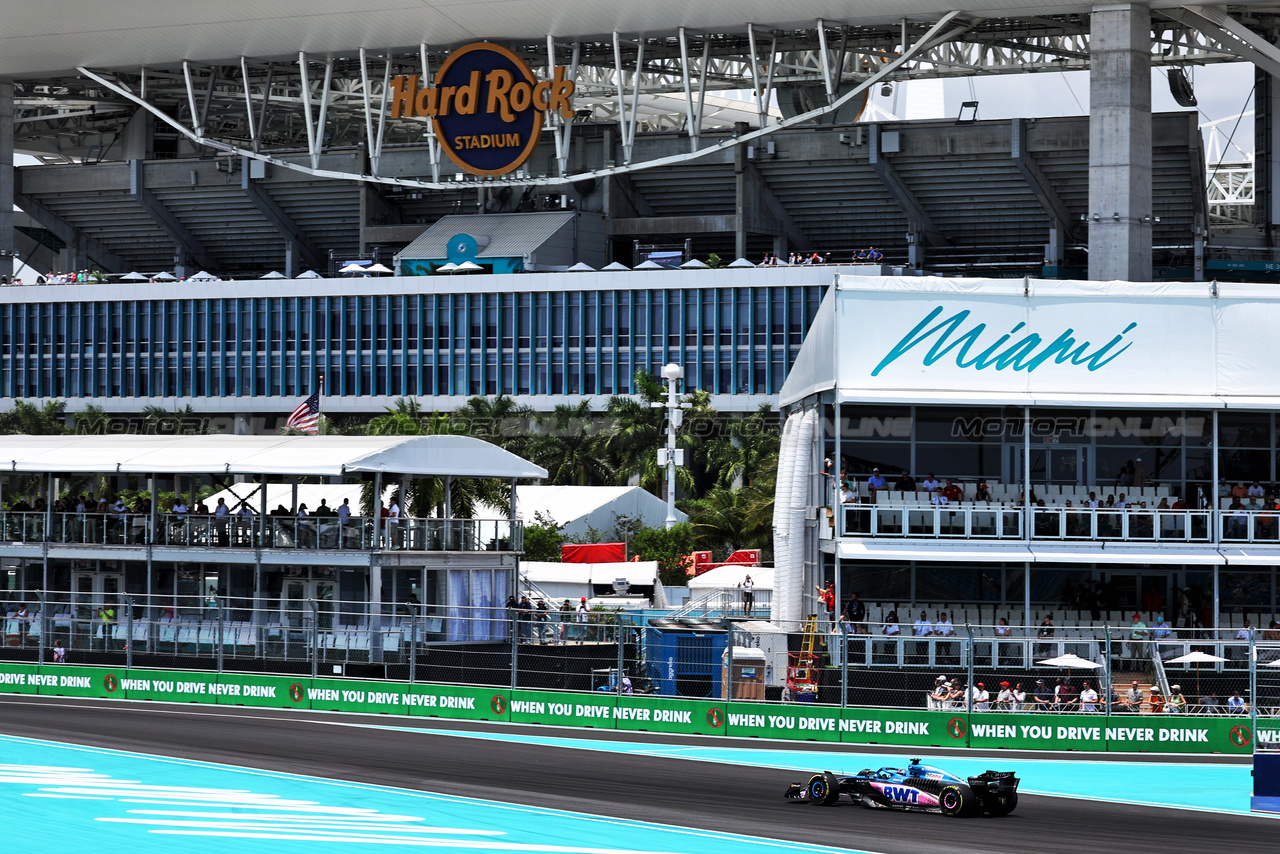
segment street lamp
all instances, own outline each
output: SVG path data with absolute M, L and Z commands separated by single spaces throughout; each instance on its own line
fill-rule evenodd
M 683 378 L 684 372 L 681 366 L 670 362 L 661 369 L 661 375 L 667 382 L 667 400 L 665 405 L 668 412 L 666 446 L 658 449 L 658 464 L 666 468 L 667 486 L 667 515 L 664 526 L 670 530 L 677 522 L 675 515 L 676 479 L 676 467 L 684 465 L 684 452 L 676 447 L 676 432 L 683 421 L 683 414 L 677 391 L 677 382 Z M 663 404 L 654 403 L 653 407 L 659 407 Z

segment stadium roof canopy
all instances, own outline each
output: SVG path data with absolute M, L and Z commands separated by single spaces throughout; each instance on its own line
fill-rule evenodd
M 712 33 L 744 30 L 749 22 L 776 29 L 811 25 L 820 17 L 834 25 L 895 25 L 905 18 L 930 21 L 959 7 L 953 0 L 791 0 L 783 5 L 770 0 L 711 0 L 692 4 L 684 0 L 646 0 L 642 3 L 617 4 L 586 0 L 239 0 L 205 4 L 175 3 L 170 0 L 131 0 L 127 3 L 105 3 L 100 0 L 67 0 L 53 13 L 45 3 L 9 3 L 0 15 L 0 76 L 70 72 L 77 65 L 105 68 L 168 65 L 186 60 L 232 60 L 241 56 L 265 57 L 348 52 L 359 48 L 382 49 L 419 44 L 448 45 L 480 40 L 588 39 L 616 32 L 668 35 L 680 27 Z M 979 0 L 975 8 L 964 8 L 968 17 L 995 18 L 1089 12 L 1094 4 L 1059 0 Z M 1177 8 L 1182 0 L 1150 0 L 1151 9 Z M 1267 0 L 1244 0 L 1231 6 L 1275 5 Z
M 222 474 L 325 476 L 376 473 L 395 475 L 512 478 L 546 478 L 547 471 L 495 445 L 471 437 L 447 435 L 408 437 L 202 435 L 198 436 L 92 435 L 56 436 L 15 435 L 5 437 L 3 471 L 23 473 Z

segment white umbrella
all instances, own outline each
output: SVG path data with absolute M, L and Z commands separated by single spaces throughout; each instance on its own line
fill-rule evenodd
M 161 271 L 152 276 L 151 278 L 156 281 L 177 281 L 177 277 L 172 274 L 165 271 Z
M 465 261 L 455 267 L 457 272 L 469 273 L 479 271 L 483 271 L 483 267 L 470 261 Z
M 1226 658 L 1203 652 L 1199 650 L 1195 650 L 1185 655 L 1170 659 L 1165 663 L 1194 663 L 1196 666 L 1196 696 L 1200 696 L 1200 663 L 1218 663 L 1226 661 Z
M 190 277 L 190 281 L 219 281 L 218 277 L 205 271 L 201 271 Z
M 307 270 L 295 277 L 295 279 L 318 279 L 323 278 L 321 275 L 313 270 Z
M 679 266 L 683 269 L 705 269 L 708 265 L 695 258 L 687 261 Z
M 287 278 L 283 273 L 273 270 L 260 277 L 260 279 L 266 280 L 283 279 Z
M 584 262 L 579 262 L 568 268 L 567 272 L 594 272 L 595 268 L 592 267 Z
M 450 262 L 443 265 L 435 270 L 436 273 L 443 273 L 450 274 L 454 272 L 458 269 L 458 265 Z
M 386 273 L 388 274 L 393 273 L 393 270 L 379 263 L 375 263 L 366 269 L 366 272 L 377 273 Z
M 135 271 L 132 271 L 119 277 L 121 281 L 147 281 L 148 277 Z
M 631 269 L 621 263 L 614 261 L 602 268 L 603 271 L 626 271 Z
M 634 270 L 661 270 L 665 268 L 651 260 L 646 260 L 634 268 Z
M 1040 665 L 1047 666 L 1071 669 L 1101 669 L 1105 665 L 1079 657 L 1073 653 L 1069 653 L 1064 655 L 1035 662 Z
M 740 257 L 728 265 L 729 267 L 736 268 L 740 268 L 755 267 L 756 265 L 744 258 Z
M 340 273 L 359 273 L 366 272 L 366 268 L 359 264 L 353 262 L 345 266 L 338 271 Z

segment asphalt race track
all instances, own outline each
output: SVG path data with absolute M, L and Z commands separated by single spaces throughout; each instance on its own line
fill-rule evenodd
M 0 734 L 50 740 L 487 799 L 636 820 L 894 854 L 913 852 L 984 852 L 1015 849 L 1077 854 L 1081 849 L 1155 847 L 1190 851 L 1275 852 L 1277 825 L 1267 818 L 1023 795 L 1016 813 L 1006 818 L 962 820 L 864 809 L 846 803 L 828 809 L 782 800 L 781 793 L 795 773 L 773 769 L 417 733 L 344 726 L 334 724 L 403 725 L 402 719 L 322 713 L 7 696 L 0 698 Z M 530 734 L 663 743 L 726 743 L 661 735 L 528 727 Z M 441 730 L 494 730 L 495 725 L 416 719 L 413 726 Z M 903 750 L 856 747 L 859 752 L 883 752 L 900 762 Z M 770 749 L 788 749 L 788 745 L 770 742 Z M 813 750 L 813 744 L 797 744 L 794 749 Z

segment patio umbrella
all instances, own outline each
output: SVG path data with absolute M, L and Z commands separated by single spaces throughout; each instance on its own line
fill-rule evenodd
M 695 258 L 685 262 L 680 265 L 681 269 L 704 269 L 708 266 L 703 262 Z
M 264 280 L 273 279 L 283 279 L 288 278 L 283 274 L 273 269 L 259 278 Z
M 135 271 L 132 271 L 119 277 L 121 281 L 147 281 L 147 276 L 144 275 Z
M 1188 654 L 1171 659 L 1166 663 L 1194 663 L 1196 666 L 1196 696 L 1200 697 L 1200 663 L 1220 663 L 1228 660 L 1222 657 L 1203 652 L 1198 649 Z
M 393 270 L 379 263 L 375 263 L 366 269 L 366 272 L 374 273 L 387 274 L 393 273 Z
M 170 273 L 162 270 L 151 277 L 155 281 L 177 281 L 177 277 Z
M 728 266 L 734 268 L 738 268 L 755 267 L 756 265 L 744 258 L 739 258 L 729 264 Z
M 449 262 L 436 269 L 435 272 L 440 273 L 450 274 L 454 272 L 458 269 L 458 265 L 451 262 Z
M 190 281 L 217 281 L 218 277 L 205 271 L 201 271 L 190 277 Z
M 651 260 L 646 260 L 634 268 L 634 270 L 658 270 L 667 269 Z
M 366 268 L 359 264 L 353 262 L 345 266 L 338 271 L 340 273 L 359 273 L 366 272 Z
M 567 272 L 594 272 L 595 268 L 583 262 L 579 262 L 568 268 Z
M 456 266 L 456 272 L 465 273 L 470 273 L 479 271 L 483 271 L 483 267 L 470 261 L 465 261 Z
M 307 270 L 295 277 L 295 279 L 319 279 L 323 277 L 313 270 Z
M 626 271 L 631 269 L 619 262 L 615 261 L 602 268 L 603 271 Z
M 1082 658 L 1072 653 L 1035 662 L 1040 665 L 1068 669 L 1067 678 L 1070 679 L 1070 670 L 1075 669 L 1082 669 L 1091 670 L 1102 669 L 1104 665 Z

